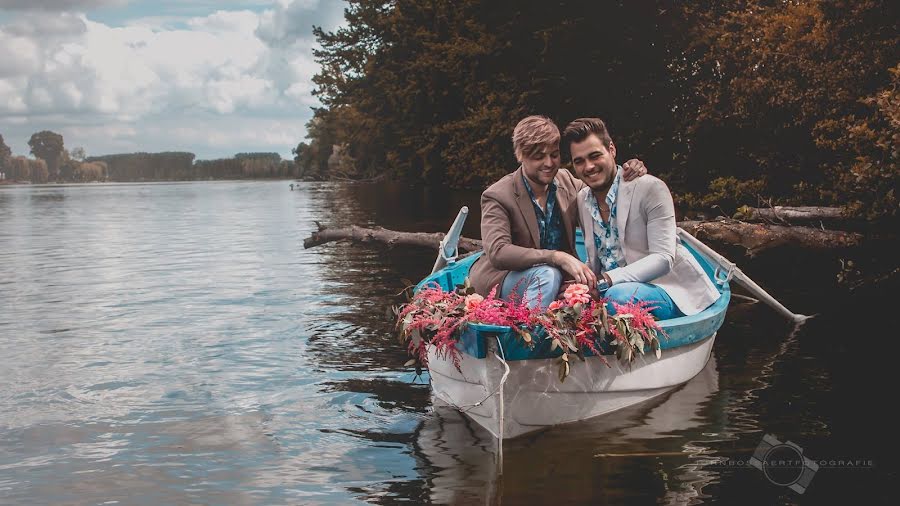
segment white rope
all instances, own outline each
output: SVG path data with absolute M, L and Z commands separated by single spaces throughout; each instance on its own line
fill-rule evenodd
M 491 354 L 504 365 L 505 369 L 500 381 L 493 391 L 492 391 L 479 401 L 473 404 L 468 404 L 459 406 L 453 405 L 463 413 L 464 413 L 473 408 L 481 405 L 500 391 L 507 380 L 510 370 L 509 366 L 505 359 L 497 355 L 495 351 Z M 503 354 L 502 347 L 501 345 L 501 354 Z M 497 340 L 499 346 L 499 337 Z M 502 411 L 502 404 L 501 409 Z

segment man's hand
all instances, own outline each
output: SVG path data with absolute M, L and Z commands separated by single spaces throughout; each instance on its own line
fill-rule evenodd
M 574 278 L 575 282 L 587 285 L 590 288 L 594 287 L 597 282 L 596 276 L 589 266 L 573 256 L 561 251 L 554 251 L 552 257 L 552 262 L 562 270 Z
M 647 174 L 647 170 L 643 162 L 637 159 L 630 159 L 623 164 L 623 178 L 627 181 L 631 181 L 643 175 Z

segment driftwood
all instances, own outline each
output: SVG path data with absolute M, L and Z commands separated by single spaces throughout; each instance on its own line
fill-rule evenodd
M 330 242 L 342 240 L 350 240 L 354 242 L 380 242 L 389 246 L 402 245 L 420 246 L 437 249 L 446 233 L 405 232 L 389 230 L 381 227 L 369 228 L 354 226 L 346 228 L 326 228 L 317 222 L 318 231 L 312 233 L 308 238 L 304 239 L 304 248 L 307 249 Z M 481 240 L 460 237 L 458 248 L 463 251 L 478 251 L 482 249 Z
M 754 208 L 745 206 L 740 208 L 735 216 L 738 219 L 748 221 L 760 221 L 772 223 L 793 223 L 837 220 L 846 218 L 842 213 L 843 209 L 836 207 L 827 207 L 805 206 L 799 207 L 781 206 L 777 206 L 766 208 Z
M 701 240 L 745 247 L 750 256 L 768 249 L 789 245 L 818 250 L 846 248 L 859 245 L 864 237 L 860 234 L 846 231 L 824 230 L 818 228 L 748 223 L 729 219 L 721 219 L 714 221 L 692 221 L 682 222 L 678 225 Z
M 750 255 L 775 247 L 792 245 L 813 249 L 833 249 L 857 246 L 862 240 L 862 234 L 840 231 L 823 230 L 809 227 L 791 227 L 775 225 L 745 223 L 737 220 L 722 219 L 715 221 L 685 221 L 677 224 L 699 239 L 729 245 L 745 247 Z M 389 246 L 402 245 L 422 246 L 436 250 L 445 233 L 405 232 L 395 231 L 378 227 L 370 229 L 356 226 L 329 229 L 316 222 L 319 229 L 304 240 L 304 248 L 310 248 L 333 241 L 346 240 L 357 242 L 380 242 Z M 477 251 L 483 248 L 480 240 L 461 237 L 458 248 L 462 251 Z

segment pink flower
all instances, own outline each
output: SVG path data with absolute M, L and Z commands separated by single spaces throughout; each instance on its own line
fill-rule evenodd
M 485 298 L 478 294 L 472 294 L 465 297 L 465 307 L 467 312 L 471 312 L 478 308 L 481 303 Z
M 578 303 L 586 304 L 590 302 L 589 289 L 586 285 L 576 283 L 568 286 L 563 295 L 565 300 L 568 305 L 574 305 Z
M 551 311 L 556 310 L 562 307 L 563 305 L 563 301 L 559 300 L 553 300 L 548 307 L 548 311 Z

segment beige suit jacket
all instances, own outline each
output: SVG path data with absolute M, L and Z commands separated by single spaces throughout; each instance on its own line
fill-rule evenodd
M 481 198 L 481 231 L 484 253 L 471 268 L 469 277 L 472 285 L 479 294 L 487 295 L 494 286 L 501 285 L 509 271 L 522 271 L 539 264 L 549 264 L 552 251 L 541 249 L 537 219 L 531 199 L 524 185 L 522 167 L 505 176 L 484 191 Z M 561 214 L 561 224 L 563 228 L 563 251 L 575 255 L 574 234 L 577 217 L 576 195 L 584 184 L 565 169 L 560 169 L 555 179 L 557 187 L 557 209 Z
M 642 282 L 651 283 L 663 288 L 682 312 L 688 315 L 699 313 L 718 299 L 719 293 L 698 262 L 686 248 L 676 241 L 676 221 L 672 197 L 664 182 L 651 175 L 646 175 L 630 182 L 620 181 L 617 198 L 617 224 L 620 236 L 620 243 L 627 265 L 606 272 L 614 284 L 625 282 Z M 595 199 L 589 187 L 584 187 L 579 193 L 576 204 L 579 210 L 579 218 L 586 235 L 585 246 L 590 267 L 599 275 L 601 270 L 592 235 L 594 221 L 590 214 L 589 199 Z

